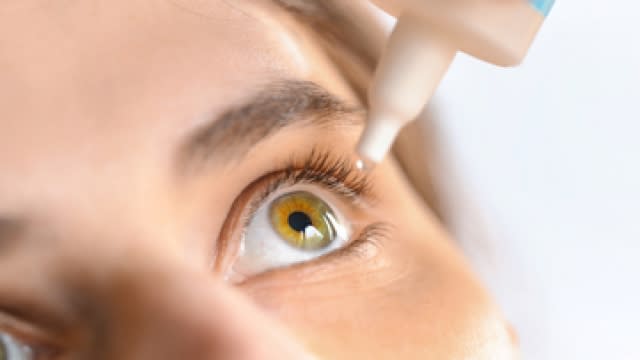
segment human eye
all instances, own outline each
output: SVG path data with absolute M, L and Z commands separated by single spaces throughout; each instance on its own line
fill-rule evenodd
M 365 240 L 364 229 L 373 226 L 367 218 L 365 209 L 374 201 L 369 177 L 353 168 L 351 162 L 326 152 L 315 150 L 303 160 L 292 160 L 284 169 L 264 176 L 245 189 L 236 201 L 219 240 L 218 255 L 216 267 L 232 282 L 241 282 L 252 276 L 271 270 L 304 263 L 347 248 L 358 240 Z

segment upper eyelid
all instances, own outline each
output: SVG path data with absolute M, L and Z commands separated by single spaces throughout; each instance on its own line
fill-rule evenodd
M 246 227 L 253 217 L 254 213 L 265 200 L 271 195 L 285 186 L 292 186 L 302 184 L 309 184 L 321 186 L 334 193 L 347 199 L 356 206 L 366 204 L 371 205 L 376 199 L 371 190 L 371 185 L 369 177 L 363 173 L 361 177 L 353 179 L 352 183 L 358 186 L 350 186 L 344 179 L 355 171 L 355 168 L 348 168 L 344 160 L 338 159 L 333 163 L 328 162 L 331 155 L 327 154 L 323 154 L 319 163 L 309 162 L 303 167 L 296 168 L 295 165 L 291 165 L 283 170 L 272 172 L 255 181 L 254 184 L 269 180 L 271 177 L 271 182 L 261 190 L 260 194 L 249 202 L 249 210 L 242 226 Z M 325 173 L 321 167 L 328 164 L 333 164 Z M 317 152 L 314 156 L 314 149 L 309 157 L 319 156 Z M 336 175 L 335 171 L 341 172 Z
M 372 185 L 370 175 L 359 171 L 348 158 L 335 155 L 328 151 L 322 151 L 317 148 L 313 148 L 308 155 L 300 159 L 290 159 L 288 164 L 262 177 L 261 179 L 279 176 L 263 192 L 261 201 L 283 185 L 291 185 L 305 183 L 323 185 L 328 189 L 355 202 L 363 201 L 370 204 L 378 201 L 372 190 Z

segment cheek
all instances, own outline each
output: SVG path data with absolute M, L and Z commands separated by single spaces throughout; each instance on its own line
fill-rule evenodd
M 295 275 L 285 272 L 271 276 L 248 290 L 258 302 L 287 324 L 301 341 L 321 355 L 333 359 L 349 359 L 370 358 L 372 352 L 378 358 L 422 358 L 445 359 L 456 358 L 493 359 L 512 358 L 512 350 L 504 324 L 491 302 L 444 237 L 410 238 L 407 232 L 395 231 L 375 249 L 370 249 L 374 256 L 364 259 L 344 259 L 350 264 L 338 264 L 318 269 L 303 270 Z
M 382 210 L 379 217 L 393 224 L 393 229 L 387 238 L 361 252 L 361 256 L 342 259 L 298 269 L 292 268 L 272 274 L 246 289 L 258 302 L 287 324 L 295 335 L 323 357 L 335 359 L 366 359 L 375 354 L 375 358 L 418 358 L 441 359 L 462 358 L 485 359 L 514 359 L 514 349 L 504 322 L 492 301 L 478 282 L 442 227 L 409 190 L 400 177 L 392 175 L 380 181 L 386 188 L 395 189 L 392 197 L 382 199 L 378 207 Z M 387 174 L 398 174 L 392 170 Z
M 407 275 L 394 284 L 390 284 L 387 294 L 391 306 L 387 307 L 386 317 L 379 319 L 389 328 L 405 329 L 394 333 L 397 348 L 402 343 L 407 351 L 406 358 L 414 358 L 418 354 L 423 358 L 443 359 L 460 358 L 487 359 L 514 359 L 516 353 L 505 322 L 493 301 L 475 277 L 450 238 L 428 218 L 420 229 L 408 227 L 404 233 L 398 234 L 397 243 L 403 243 L 402 248 L 393 253 L 396 262 L 407 262 Z M 410 310 L 405 312 L 399 311 L 398 307 Z

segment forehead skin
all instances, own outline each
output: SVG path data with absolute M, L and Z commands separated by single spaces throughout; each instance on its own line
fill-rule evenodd
M 25 206 L 31 211 L 44 203 L 57 204 L 63 199 L 44 200 L 49 196 L 62 196 L 66 207 L 74 194 L 61 192 L 64 184 L 73 184 L 99 173 L 118 172 L 111 166 L 127 166 L 122 162 L 145 163 L 145 171 L 163 171 L 173 143 L 187 132 L 225 107 L 238 102 L 268 81 L 281 78 L 301 78 L 328 84 L 332 91 L 349 99 L 349 94 L 326 65 L 316 49 L 302 46 L 289 29 L 293 24 L 263 1 L 236 1 L 176 2 L 164 0 L 69 1 L 11 1 L 0 5 L 0 60 L 0 105 L 3 128 L 0 138 L 0 196 L 3 200 L 0 206 L 12 209 Z M 145 188 L 150 185 L 145 175 Z M 299 30 L 296 36 L 305 36 Z

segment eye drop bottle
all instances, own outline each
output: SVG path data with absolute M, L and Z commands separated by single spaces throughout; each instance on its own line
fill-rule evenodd
M 370 169 L 385 157 L 402 127 L 417 117 L 431 97 L 458 51 L 463 52 L 490 63 L 500 66 L 515 66 L 522 61 L 545 18 L 553 6 L 554 0 L 372 0 L 381 8 L 398 19 L 377 67 L 373 82 L 369 90 L 369 111 L 367 124 L 356 149 L 359 156 L 358 167 Z

